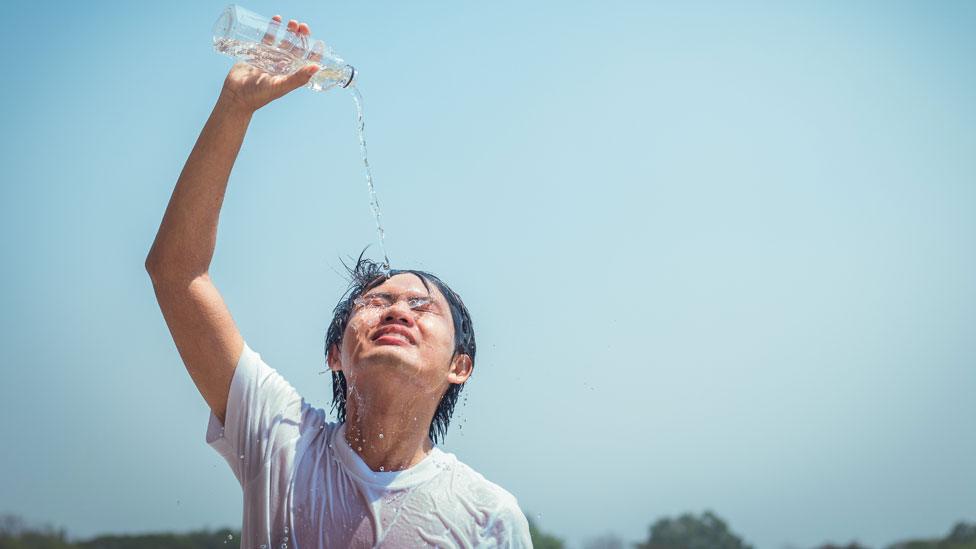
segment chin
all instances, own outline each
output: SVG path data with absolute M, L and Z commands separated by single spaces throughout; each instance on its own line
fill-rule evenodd
M 409 356 L 400 349 L 395 348 L 391 349 L 381 349 L 360 358 L 355 367 L 357 371 L 361 372 L 365 375 L 376 375 L 380 372 L 395 375 L 403 380 L 415 381 L 423 378 L 422 373 L 424 369 L 422 361 L 415 356 Z
M 403 348 L 395 346 L 385 346 L 375 350 L 364 356 L 358 361 L 357 366 L 365 371 L 377 368 L 393 368 L 412 371 L 420 371 L 415 358 L 408 355 Z

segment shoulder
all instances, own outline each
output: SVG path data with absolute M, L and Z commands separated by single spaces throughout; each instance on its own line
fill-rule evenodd
M 516 497 L 503 487 L 489 480 L 483 475 L 458 459 L 455 454 L 444 454 L 452 463 L 456 480 L 463 480 L 455 485 L 456 489 L 460 483 L 472 502 L 481 509 L 486 519 L 483 524 L 485 537 L 491 538 L 501 547 L 522 547 L 529 538 L 529 528 L 527 520 Z
M 500 499 L 485 530 L 486 537 L 493 540 L 500 547 L 532 547 L 529 524 L 515 497 L 507 491 L 502 490 L 505 494 Z
M 514 495 L 501 486 L 489 480 L 485 476 L 457 458 L 454 453 L 442 452 L 442 460 L 449 464 L 454 473 L 456 479 L 463 480 L 462 486 L 477 496 L 477 500 L 490 505 L 500 505 L 509 506 L 517 501 Z

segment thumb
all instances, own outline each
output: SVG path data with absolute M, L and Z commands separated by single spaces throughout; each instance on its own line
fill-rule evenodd
M 319 69 L 316 65 L 310 65 L 299 70 L 287 76 L 281 76 L 277 84 L 278 89 L 282 91 L 278 93 L 287 93 L 305 85 Z
M 303 85 L 309 81 L 314 74 L 318 73 L 319 67 L 315 65 L 309 65 L 297 71 L 292 75 L 291 75 L 294 80 L 299 86 Z

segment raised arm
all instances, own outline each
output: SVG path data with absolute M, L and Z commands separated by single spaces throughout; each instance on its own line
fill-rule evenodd
M 254 112 L 264 105 L 305 84 L 317 70 L 313 65 L 288 76 L 273 76 L 244 64 L 235 64 L 228 74 L 216 104 L 182 170 L 145 263 L 160 307 L 180 355 L 196 386 L 216 416 L 224 421 L 230 383 L 243 348 L 243 340 L 222 298 L 209 277 L 209 269 L 215 247 L 219 215 L 230 173 Z M 293 20 L 287 25 L 290 32 L 309 35 L 309 27 Z

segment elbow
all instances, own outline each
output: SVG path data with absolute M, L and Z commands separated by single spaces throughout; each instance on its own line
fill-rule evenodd
M 163 262 L 158 258 L 151 253 L 147 257 L 144 263 L 145 268 L 150 277 L 154 277 L 162 271 Z
M 156 268 L 156 263 L 154 259 L 150 255 L 145 259 L 144 267 L 149 275 L 152 276 Z
M 176 271 L 172 263 L 156 255 L 149 254 L 144 263 L 144 266 L 150 278 L 154 281 L 172 277 Z
M 153 275 L 160 269 L 163 263 L 159 248 L 157 247 L 158 243 L 158 238 L 153 243 L 148 252 L 144 262 L 144 266 L 148 274 Z
M 151 254 L 144 261 L 144 266 L 150 278 L 155 284 L 170 283 L 174 282 L 179 283 L 183 283 L 208 274 L 207 269 L 203 269 L 191 268 L 179 262 L 158 257 Z

